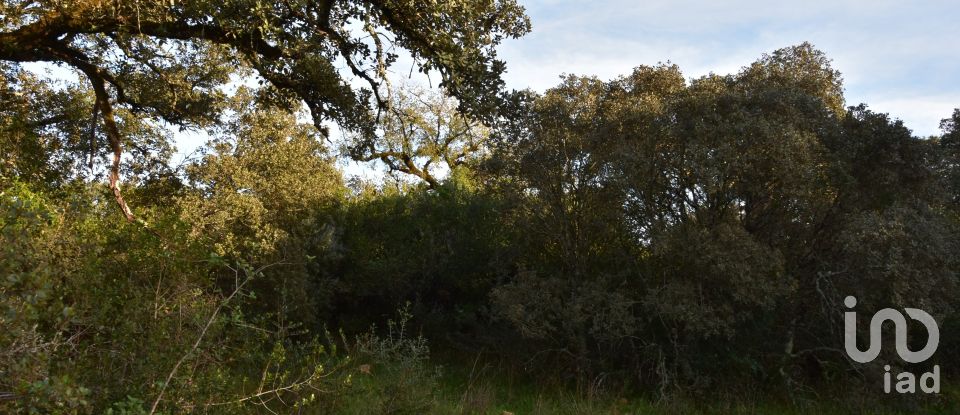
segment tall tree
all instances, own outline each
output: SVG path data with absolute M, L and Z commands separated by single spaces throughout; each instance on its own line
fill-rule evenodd
M 451 2 L 414 2 L 395 0 L 348 1 L 344 0 L 267 2 L 260 0 L 134 2 L 115 0 L 4 1 L 0 34 L 0 61 L 17 62 L 42 61 L 68 65 L 83 74 L 95 93 L 94 116 L 101 118 L 114 157 L 110 172 L 110 185 L 127 219 L 134 219 L 122 197 L 118 183 L 123 138 L 115 117 L 117 106 L 182 126 L 204 125 L 213 121 L 222 104 L 221 87 L 242 70 L 253 71 L 270 86 L 265 97 L 292 107 L 302 101 L 308 106 L 318 127 L 326 120 L 334 120 L 347 129 L 373 135 L 375 122 L 386 103 L 378 90 L 396 56 L 393 46 L 408 50 L 422 72 L 439 71 L 443 86 L 460 99 L 461 109 L 474 114 L 488 114 L 494 107 L 503 82 L 500 77 L 505 68 L 493 49 L 505 38 L 524 35 L 531 27 L 522 7 L 512 0 Z M 336 69 L 340 61 L 347 66 L 352 77 Z M 352 87 L 353 78 L 368 84 L 364 87 Z
M 638 67 L 632 74 L 607 82 L 589 77 L 569 77 L 541 97 L 517 101 L 518 122 L 507 122 L 495 137 L 497 151 L 490 161 L 498 184 L 521 200 L 517 214 L 519 271 L 493 292 L 494 309 L 522 333 L 576 358 L 575 364 L 611 362 L 602 356 L 630 356 L 637 369 L 659 374 L 661 384 L 694 374 L 703 383 L 718 367 L 765 366 L 791 382 L 802 363 L 837 362 L 842 325 L 839 318 L 843 295 L 858 295 L 864 308 L 885 304 L 923 304 L 933 310 L 948 310 L 956 286 L 954 232 L 941 215 L 943 194 L 933 170 L 933 143 L 915 138 L 900 122 L 861 106 L 844 109 L 841 79 L 822 52 L 804 44 L 775 51 L 734 75 L 711 75 L 686 82 L 676 66 Z M 948 120 L 944 145 L 949 147 L 952 129 Z
M 307 322 L 315 317 L 316 305 L 325 303 L 322 290 L 310 289 L 310 269 L 316 265 L 311 257 L 324 255 L 332 243 L 333 231 L 330 219 L 332 209 L 345 192 L 340 176 L 320 139 L 318 130 L 311 124 L 298 123 L 294 115 L 282 110 L 253 103 L 250 91 L 242 87 L 230 104 L 232 114 L 200 161 L 186 167 L 190 187 L 178 200 L 183 220 L 191 225 L 192 236 L 203 242 L 219 255 L 258 267 L 273 263 L 284 264 L 266 271 L 262 285 L 252 284 L 262 295 L 256 305 L 285 317 Z
M 484 145 L 489 135 L 488 128 L 476 119 L 458 110 L 458 100 L 441 92 L 410 84 L 406 84 L 388 91 L 389 98 L 388 107 L 380 125 L 383 132 L 383 138 L 376 138 L 361 134 L 354 134 L 347 146 L 352 159 L 365 161 L 380 160 L 392 172 L 400 172 L 414 176 L 424 181 L 431 189 L 439 186 L 438 169 L 456 169 L 471 161 L 485 149 Z

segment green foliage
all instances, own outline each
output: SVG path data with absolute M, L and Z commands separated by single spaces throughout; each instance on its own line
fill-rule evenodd
M 89 97 L 77 88 L 54 90 L 32 75 L 15 67 L 0 63 L 0 137 L 0 178 L 7 180 L 14 178 L 50 190 L 60 188 L 76 176 L 83 164 L 90 135 L 89 127 L 85 124 L 90 120 L 86 108 L 90 103 Z
M 295 122 L 294 114 L 250 104 L 247 90 L 241 90 L 233 108 L 236 113 L 222 128 L 221 137 L 211 142 L 209 151 L 199 162 L 187 167 L 187 176 L 193 189 L 182 197 L 185 219 L 192 224 L 196 235 L 214 242 L 218 254 L 240 258 L 251 257 L 268 259 L 282 249 L 286 240 L 307 237 L 316 226 L 308 223 L 318 217 L 317 213 L 330 208 L 344 191 L 339 176 L 312 126 Z
M 359 362 L 363 362 L 362 369 L 354 381 L 354 386 L 357 390 L 346 392 L 350 394 L 360 394 L 368 411 L 385 414 L 419 414 L 429 412 L 435 404 L 436 392 L 440 375 L 439 367 L 435 367 L 429 362 L 430 352 L 426 339 L 411 332 L 413 328 L 409 326 L 412 317 L 408 303 L 398 311 L 397 320 L 388 320 L 386 333 L 381 337 L 374 328 L 358 337 L 353 347 Z
M 21 38 L 20 26 L 52 31 L 85 28 L 75 36 L 0 47 L 0 59 L 16 60 L 70 45 L 112 77 L 108 99 L 75 86 L 52 87 L 10 64 L 1 68 L 0 117 L 0 411 L 21 413 L 465 413 L 513 410 L 546 413 L 616 413 L 620 411 L 769 412 L 765 405 L 820 409 L 802 402 L 820 392 L 843 408 L 874 400 L 877 390 L 864 390 L 891 355 L 865 366 L 853 365 L 842 355 L 842 297 L 856 295 L 860 313 L 887 307 L 922 307 L 942 322 L 943 351 L 934 363 L 955 368 L 958 318 L 958 112 L 943 123 L 943 137 L 918 139 L 898 121 L 862 106 L 844 108 L 840 75 L 809 43 L 776 51 L 735 73 L 687 80 L 675 65 L 643 66 L 614 80 L 569 76 L 542 95 L 527 91 L 497 98 L 502 70 L 492 49 L 504 37 L 527 31 L 521 8 L 512 2 L 337 2 L 321 22 L 323 4 L 254 2 L 145 4 L 139 12 L 143 33 L 130 30 L 127 4 L 75 1 L 76 10 L 14 4 L 0 40 Z M 396 90 L 380 125 L 371 120 L 379 107 L 359 90 L 340 78 L 330 62 L 352 58 L 384 69 L 393 57 L 355 37 L 336 38 L 350 21 L 374 32 L 386 28 L 428 68 L 440 71 L 452 96 Z M 331 117 L 353 131 L 353 157 L 385 161 L 393 170 L 423 173 L 424 184 L 345 185 L 315 118 Z M 125 144 L 136 150 L 120 164 L 141 222 L 117 223 L 106 186 L 96 184 L 108 155 L 95 144 L 116 139 L 89 121 L 93 117 L 105 117 L 109 102 Z M 213 140 L 180 170 L 167 165 L 171 148 L 157 118 L 188 126 L 204 126 Z M 234 71 L 233 58 L 273 85 L 239 89 L 229 98 L 221 87 Z M 921 408 L 923 401 L 888 399 L 867 405 Z M 302 123 L 293 97 L 305 100 L 316 122 Z M 381 329 L 371 325 L 393 314 L 398 304 L 407 304 Z M 455 363 L 452 371 L 439 372 L 439 361 Z M 47 24 L 37 13 L 61 16 Z M 514 389 L 514 379 L 536 385 Z M 341 329 L 336 340 L 325 327 Z
M 58 349 L 69 345 L 70 341 L 64 332 L 75 312 L 65 297 L 64 285 L 60 276 L 56 256 L 62 249 L 57 238 L 57 229 L 61 223 L 58 212 L 44 196 L 32 191 L 23 183 L 15 182 L 0 192 L 0 259 L 0 274 L 3 278 L 0 282 L 0 355 L 0 389 L 22 398 L 14 400 L 8 409 L 30 413 L 57 411 L 65 413 L 77 413 L 87 405 L 85 396 L 89 391 L 54 369 Z M 0 401 L 0 408 L 7 404 Z
M 255 73 L 269 86 L 263 98 L 293 108 L 302 101 L 309 107 L 318 128 L 326 120 L 334 120 L 347 129 L 374 134 L 375 111 L 385 103 L 378 93 L 389 67 L 397 60 L 396 49 L 408 51 L 421 71 L 439 73 L 444 87 L 460 99 L 463 110 L 489 117 L 496 105 L 505 66 L 496 56 L 496 46 L 506 38 L 523 36 L 531 27 L 522 7 L 512 0 L 443 2 L 373 1 L 306 1 L 266 2 L 258 0 L 167 2 L 105 2 L 89 0 L 25 2 L 5 2 L 0 37 L 0 60 L 14 62 L 41 61 L 59 62 L 79 69 L 94 87 L 111 87 L 116 104 L 148 117 L 180 125 L 204 126 L 215 122 L 225 100 L 221 89 L 233 75 Z M 337 62 L 345 62 L 349 70 L 340 72 Z M 354 88 L 352 81 L 363 83 L 364 87 Z
M 332 246 L 335 229 L 329 214 L 345 192 L 339 175 L 312 125 L 297 123 L 293 114 L 252 103 L 249 91 L 241 89 L 232 106 L 234 115 L 223 127 L 202 160 L 186 167 L 187 177 L 192 187 L 178 198 L 182 221 L 191 224 L 191 237 L 208 244 L 216 254 L 234 260 L 243 260 L 255 267 L 275 263 L 280 265 L 264 271 L 270 276 L 263 282 L 254 282 L 254 291 L 261 297 L 250 300 L 251 306 L 272 314 L 280 321 L 291 319 L 317 327 L 316 312 L 328 300 L 324 294 L 330 288 L 322 279 L 310 277 L 318 265 L 314 259 L 325 257 Z
M 952 205 L 954 212 L 959 213 L 960 201 L 960 162 L 960 109 L 955 109 L 952 117 L 942 120 L 941 127 L 943 134 L 939 141 L 942 157 L 939 173 L 945 182 L 945 185 L 950 193 Z
M 3 260 L 0 265 L 3 275 L 0 325 L 4 375 L 0 390 L 12 392 L 14 399 L 0 402 L 6 410 L 33 413 L 98 413 L 110 407 L 118 412 L 146 413 L 162 387 L 167 389 L 158 407 L 166 413 L 208 406 L 232 396 L 258 393 L 251 384 L 283 389 L 277 394 L 295 403 L 305 397 L 305 391 L 337 377 L 319 368 L 324 364 L 335 369 L 340 357 L 330 360 L 319 345 L 290 339 L 299 332 L 286 314 L 277 320 L 258 313 L 244 303 L 258 297 L 251 288 L 277 285 L 275 279 L 244 265 L 237 267 L 211 252 L 206 242 L 191 237 L 192 227 L 179 219 L 178 208 L 165 207 L 143 212 L 153 226 L 153 234 L 133 225 L 117 227 L 108 225 L 116 219 L 101 207 L 85 205 L 86 195 L 78 195 L 79 201 L 50 199 L 17 182 L 2 192 Z M 263 345 L 287 344 L 272 354 Z
M 569 371 L 645 373 L 640 382 L 681 389 L 710 387 L 727 372 L 763 381 L 800 382 L 820 376 L 834 363 L 842 365 L 841 300 L 847 294 L 869 299 L 864 306 L 916 304 L 949 316 L 957 286 L 956 231 L 942 214 L 945 194 L 935 171 L 940 155 L 930 142 L 914 138 L 902 124 L 860 106 L 843 110 L 840 77 L 820 52 L 805 44 L 773 52 L 732 76 L 709 75 L 686 83 L 676 66 L 638 67 L 632 74 L 607 82 L 588 77 L 569 77 L 542 96 L 517 101 L 512 123 L 504 123 L 496 134 L 497 152 L 485 165 L 492 185 L 512 199 L 510 223 L 521 230 L 514 242 L 519 269 L 492 291 L 492 310 L 535 344 L 532 356 L 564 362 Z
M 336 256 L 329 258 L 324 276 L 336 281 L 336 294 L 331 305 L 334 320 L 341 327 L 358 330 L 388 314 L 399 304 L 412 300 L 415 312 L 442 337 L 474 336 L 489 291 L 508 265 L 504 256 L 510 254 L 501 248 L 510 241 L 511 230 L 502 226 L 498 215 L 501 202 L 495 196 L 471 189 L 468 178 L 449 181 L 433 191 L 421 188 L 402 193 L 369 190 L 361 193 L 344 204 L 339 217 Z
M 139 399 L 134 397 L 127 396 L 125 400 L 116 402 L 109 408 L 105 412 L 106 415 L 145 415 L 148 413 L 145 409 L 145 405 L 146 403 Z
M 481 157 L 489 134 L 488 128 L 458 110 L 457 100 L 447 95 L 409 84 L 405 84 L 400 87 L 388 90 L 389 100 L 385 116 L 379 124 L 384 136 L 378 139 L 362 135 L 354 135 L 346 145 L 346 151 L 353 159 L 367 161 L 378 160 L 383 162 L 390 172 L 400 172 L 412 175 L 424 181 L 433 189 L 439 185 L 438 175 L 443 169 L 452 170 L 460 169 Z

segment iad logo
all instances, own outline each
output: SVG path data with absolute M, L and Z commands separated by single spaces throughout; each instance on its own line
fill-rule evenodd
M 905 362 L 912 363 L 922 362 L 930 358 L 935 352 L 939 343 L 939 327 L 931 315 L 920 309 L 908 308 L 904 309 L 909 317 L 922 323 L 928 332 L 928 342 L 921 350 L 915 352 L 910 350 L 907 345 L 907 321 L 903 314 L 897 310 L 886 308 L 877 312 L 873 317 L 870 323 L 870 333 L 868 349 L 864 352 L 857 347 L 857 313 L 853 311 L 845 312 L 844 321 L 846 352 L 852 360 L 862 363 L 872 362 L 879 355 L 881 348 L 881 331 L 883 323 L 887 321 L 893 322 L 895 329 L 895 345 L 898 354 Z M 932 372 L 922 374 L 920 378 L 920 389 L 926 393 L 939 393 L 940 389 L 939 365 L 935 365 Z M 898 393 L 915 393 L 917 381 L 916 376 L 909 372 L 901 372 L 896 377 L 897 381 L 895 388 Z M 884 385 L 885 393 L 891 393 L 891 381 L 890 366 L 885 364 Z M 849 296 L 843 301 L 847 308 L 852 309 L 857 305 L 856 297 Z

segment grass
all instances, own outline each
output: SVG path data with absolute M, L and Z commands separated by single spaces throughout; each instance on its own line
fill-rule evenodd
M 836 399 L 806 400 L 801 406 L 779 398 L 761 394 L 731 394 L 708 400 L 703 398 L 662 400 L 640 396 L 625 396 L 598 388 L 570 388 L 552 384 L 520 374 L 515 369 L 475 364 L 446 366 L 437 377 L 405 374 L 380 365 L 353 378 L 350 392 L 339 398 L 337 404 L 320 413 L 349 414 L 480 414 L 503 415 L 537 414 L 548 415 L 583 414 L 689 414 L 693 415 L 734 414 L 784 415 L 805 414 L 950 414 L 959 413 L 960 389 L 946 390 L 933 404 L 927 403 L 923 406 L 898 405 L 901 409 L 884 409 L 886 404 L 866 397 L 861 404 L 841 404 Z M 870 409 L 862 409 L 860 405 L 870 405 Z
M 783 389 L 772 385 L 768 388 L 741 389 L 738 393 L 733 385 L 748 384 L 756 380 L 730 380 L 732 386 L 690 394 L 670 393 L 668 399 L 657 393 L 638 394 L 635 389 L 620 387 L 602 377 L 586 382 L 571 383 L 559 380 L 563 376 L 539 376 L 497 359 L 476 357 L 468 358 L 456 354 L 432 355 L 423 337 L 411 337 L 406 325 L 410 315 L 403 308 L 397 321 L 388 321 L 388 336 L 369 335 L 360 337 L 352 347 L 355 356 L 344 369 L 348 380 L 340 387 L 336 387 L 305 413 L 320 414 L 484 414 L 499 415 L 632 414 L 733 415 L 867 414 L 888 415 L 911 414 L 947 415 L 960 413 L 960 388 L 947 381 L 942 382 L 943 391 L 940 395 L 907 397 L 897 394 L 885 395 L 858 382 L 821 385 L 803 392 L 772 394 L 762 391 Z

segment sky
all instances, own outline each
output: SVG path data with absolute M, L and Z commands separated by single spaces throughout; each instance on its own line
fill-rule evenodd
M 498 50 L 499 58 L 507 63 L 506 83 L 509 88 L 530 88 L 542 91 L 558 83 L 560 74 L 595 75 L 606 80 L 629 73 L 634 67 L 669 61 L 678 65 L 689 79 L 712 73 L 734 73 L 761 57 L 763 53 L 808 41 L 831 58 L 833 67 L 843 74 L 847 105 L 866 103 L 872 109 L 900 119 L 918 136 L 940 134 L 939 122 L 960 105 L 960 0 L 916 0 L 912 1 L 862 0 L 813 0 L 784 2 L 748 0 L 706 1 L 687 0 L 597 1 L 518 0 L 525 6 L 533 24 L 533 32 L 519 39 L 506 41 Z
M 919 137 L 939 134 L 939 120 L 949 117 L 954 108 L 960 107 L 960 0 L 915 0 L 911 2 L 882 0 L 813 0 L 784 2 L 752 0 L 612 0 L 604 1 L 518 0 L 526 8 L 534 29 L 523 38 L 506 40 L 498 49 L 498 57 L 507 63 L 506 84 L 511 89 L 531 88 L 541 92 L 559 83 L 560 74 L 595 75 L 605 80 L 629 73 L 634 67 L 668 61 L 678 65 L 689 79 L 712 73 L 733 74 L 769 52 L 808 41 L 832 59 L 832 66 L 843 74 L 847 105 L 866 103 L 872 109 L 902 120 Z M 179 132 L 174 135 L 178 149 L 177 160 L 188 157 L 210 137 L 201 132 Z M 347 174 L 370 176 L 369 166 L 343 160 Z M 403 58 L 392 69 L 395 75 L 408 74 L 409 62 Z M 49 71 L 49 65 L 35 64 L 33 69 L 38 72 Z M 64 77 L 61 70 L 51 76 Z

